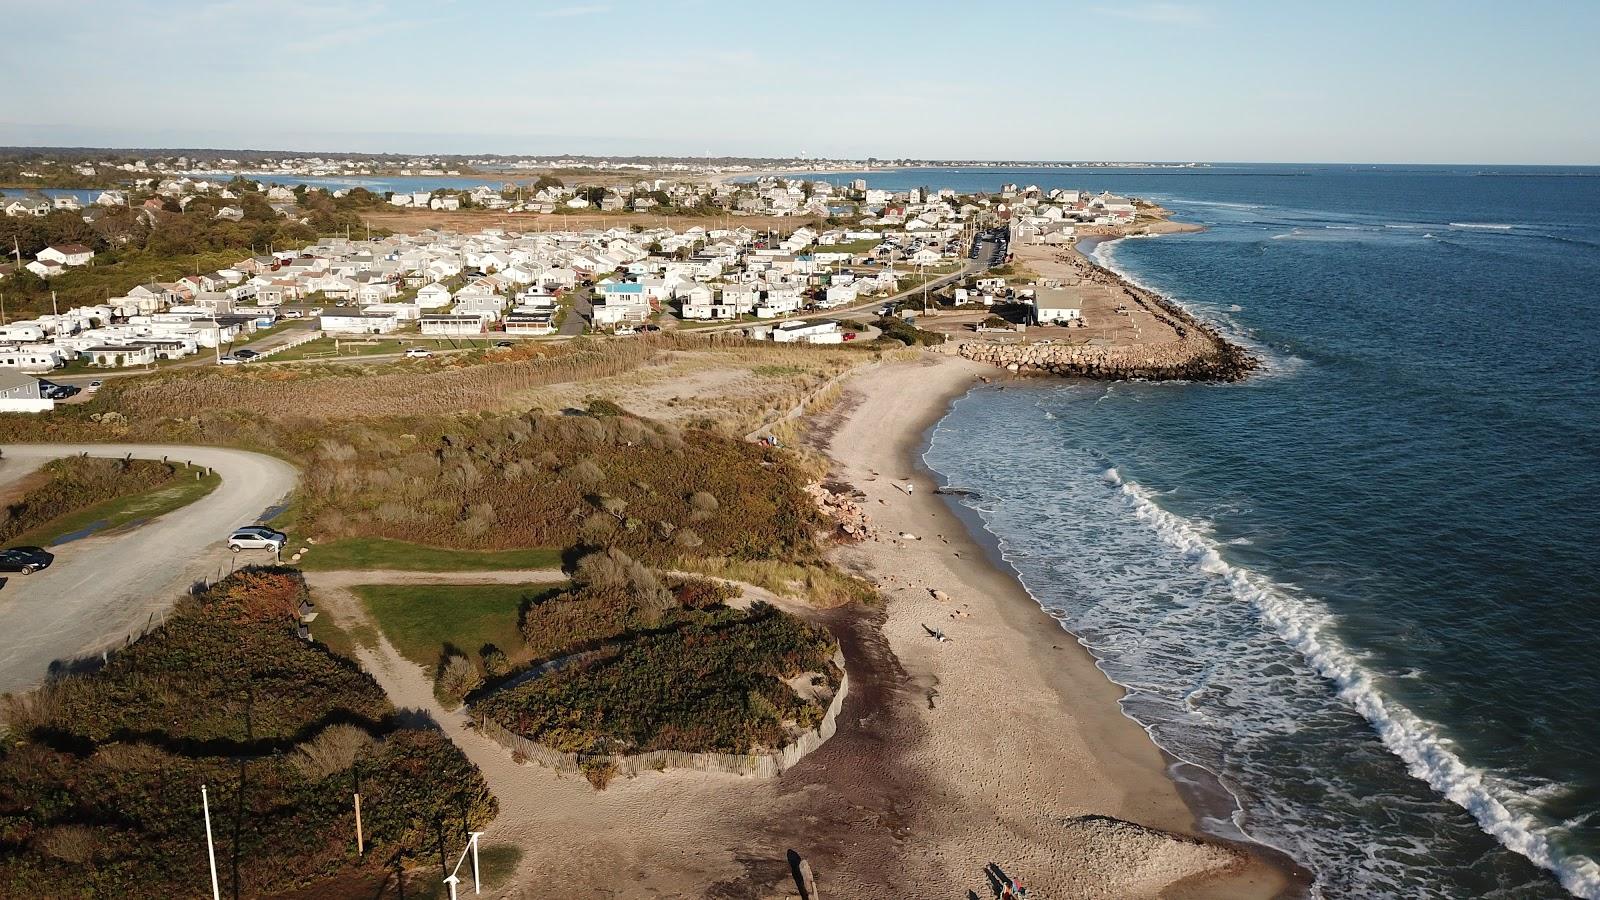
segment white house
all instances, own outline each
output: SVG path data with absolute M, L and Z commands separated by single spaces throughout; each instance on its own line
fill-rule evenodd
M 780 323 L 771 327 L 770 338 L 773 342 L 784 343 L 837 344 L 844 342 L 844 333 L 837 322 L 826 320 L 799 320 Z
M 36 258 L 60 263 L 65 266 L 72 267 L 87 265 L 93 258 L 95 254 L 92 248 L 79 244 L 60 244 L 48 246 L 38 253 Z
M 1061 288 L 1040 288 L 1033 299 L 1035 321 L 1040 325 L 1053 324 L 1067 324 L 1082 319 L 1081 304 L 1071 296 L 1071 292 Z
M 415 299 L 418 306 L 424 309 L 442 309 L 454 301 L 449 289 L 442 284 L 434 282 L 420 288 Z
M 359 334 L 368 335 L 393 333 L 399 329 L 399 319 L 395 314 L 365 311 L 358 313 L 325 313 L 320 316 L 319 326 L 322 331 L 334 334 Z
M 485 320 L 477 315 L 429 314 L 420 318 L 420 329 L 422 334 L 442 336 L 475 336 L 485 332 Z

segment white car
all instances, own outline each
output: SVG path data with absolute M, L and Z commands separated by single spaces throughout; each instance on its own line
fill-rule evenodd
M 406 350 L 404 355 L 408 358 L 413 358 L 418 359 L 429 358 L 433 355 L 431 351 L 427 349 L 418 347 L 414 347 Z
M 283 533 L 266 526 L 247 526 L 234 531 L 227 542 L 228 548 L 235 553 L 248 549 L 268 549 L 276 554 L 280 553 L 288 537 Z
M 85 389 L 88 393 L 93 393 L 99 390 L 103 386 L 103 382 L 99 380 L 96 380 L 89 382 Z
M 631 336 L 637 334 L 637 330 L 630 326 L 619 326 L 614 332 L 615 335 L 620 336 Z
M 227 356 L 224 356 L 219 359 L 219 364 L 227 366 L 234 365 L 240 365 L 244 361 L 231 355 Z

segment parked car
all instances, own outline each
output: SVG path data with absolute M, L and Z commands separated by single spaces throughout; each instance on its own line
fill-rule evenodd
M 413 347 L 405 350 L 405 357 L 418 359 L 429 358 L 433 355 L 431 351 L 425 348 L 417 347 Z
M 93 393 L 99 390 L 103 386 L 103 382 L 99 380 L 94 380 L 88 383 L 86 390 L 90 393 Z
M 631 336 L 637 333 L 636 329 L 630 326 L 620 326 L 615 329 L 614 334 L 617 336 Z
M 660 332 L 661 328 L 658 324 L 649 323 L 641 326 L 639 330 L 646 333 Z
M 496 342 L 494 346 L 498 348 L 509 348 L 513 347 L 513 342 L 508 340 L 501 340 Z
M 305 314 L 300 310 L 289 309 L 284 311 L 283 316 L 286 318 L 295 319 L 302 318 Z
M 257 352 L 249 349 L 236 350 L 232 355 L 241 360 L 251 360 L 261 355 Z
M 220 365 L 230 366 L 242 364 L 243 360 L 231 355 L 226 356 L 222 356 L 218 361 Z
M 228 548 L 235 553 L 248 549 L 268 549 L 276 553 L 280 553 L 288 537 L 283 533 L 266 526 L 248 526 L 234 531 L 228 540 Z
M 27 575 L 48 567 L 53 561 L 53 555 L 39 547 L 13 547 L 0 552 L 0 572 L 13 572 Z

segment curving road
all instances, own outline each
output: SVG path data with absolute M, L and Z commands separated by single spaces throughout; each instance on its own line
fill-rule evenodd
M 220 485 L 206 497 L 122 534 L 86 538 L 53 548 L 57 558 L 49 569 L 26 576 L 9 575 L 0 593 L 0 691 L 17 691 L 36 685 L 48 674 L 51 665 L 118 645 L 166 611 L 192 584 L 224 575 L 238 562 L 272 562 L 270 553 L 245 551 L 236 557 L 222 544 L 232 529 L 255 522 L 270 507 L 286 498 L 299 477 L 292 465 L 270 456 L 232 449 L 144 444 L 0 444 L 0 490 L 52 459 L 86 453 L 92 456 L 178 460 L 213 468 L 223 477 Z

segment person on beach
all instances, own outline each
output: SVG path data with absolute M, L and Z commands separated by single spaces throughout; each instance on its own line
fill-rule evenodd
M 913 493 L 914 489 L 914 484 L 908 482 L 905 486 L 905 492 L 909 495 Z

